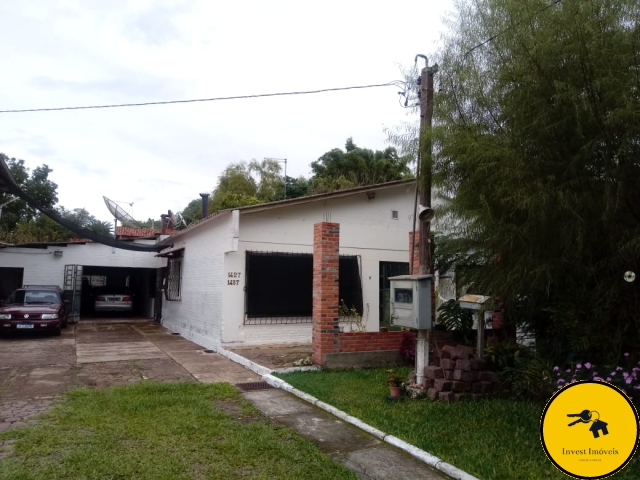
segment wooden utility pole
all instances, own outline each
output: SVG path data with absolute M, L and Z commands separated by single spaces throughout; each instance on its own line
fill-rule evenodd
M 432 180 L 432 152 L 430 134 L 430 130 L 432 126 L 434 89 L 433 85 L 434 75 L 438 69 L 437 65 L 429 66 L 427 57 L 418 54 L 416 61 L 418 57 L 424 58 L 426 65 L 421 72 L 419 89 L 420 101 L 419 169 L 418 188 L 420 206 L 432 208 L 431 190 Z M 430 219 L 421 218 L 419 228 L 419 275 L 431 274 Z M 424 370 L 429 364 L 429 339 L 431 329 L 418 330 L 416 345 L 416 381 L 420 384 L 424 384 Z M 433 312 L 428 312 L 429 316 Z

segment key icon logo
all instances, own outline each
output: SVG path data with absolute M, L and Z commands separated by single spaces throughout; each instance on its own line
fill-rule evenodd
M 577 414 L 567 414 L 567 417 L 578 417 L 578 419 L 568 424 L 569 428 L 581 422 L 584 423 L 588 423 L 592 422 L 593 424 L 589 429 L 592 433 L 594 438 L 600 438 L 600 431 L 604 435 L 608 435 L 608 424 L 600 419 L 600 414 L 596 411 L 584 410 Z M 593 418 L 595 414 L 596 418 Z

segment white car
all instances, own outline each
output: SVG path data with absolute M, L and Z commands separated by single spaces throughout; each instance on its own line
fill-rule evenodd
M 100 294 L 95 297 L 94 306 L 94 312 L 110 312 L 131 313 L 133 310 L 133 298 L 131 294 L 115 293 L 111 293 L 107 292 L 107 293 Z

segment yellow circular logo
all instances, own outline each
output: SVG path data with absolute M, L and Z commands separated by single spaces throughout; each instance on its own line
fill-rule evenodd
M 638 414 L 633 404 L 626 394 L 613 385 L 604 382 L 588 380 L 571 383 L 554 394 L 546 405 L 541 417 L 541 442 L 546 454 L 552 463 L 565 474 L 581 479 L 597 479 L 610 476 L 623 469 L 632 458 L 638 446 L 639 432 Z

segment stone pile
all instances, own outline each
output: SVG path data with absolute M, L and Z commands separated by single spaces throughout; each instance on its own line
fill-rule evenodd
M 493 394 L 502 393 L 502 386 L 494 372 L 485 370 L 485 362 L 473 356 L 473 348 L 465 346 L 451 346 L 447 345 L 440 352 L 440 358 L 435 358 L 435 364 L 425 368 L 425 386 L 428 398 L 448 402 L 464 400 L 477 400 L 486 398 Z

